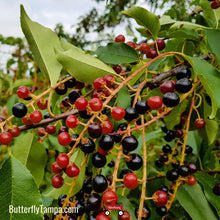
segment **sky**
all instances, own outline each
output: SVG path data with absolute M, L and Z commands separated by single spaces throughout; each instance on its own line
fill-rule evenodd
M 106 1 L 101 2 L 97 3 L 93 0 L 0 0 L 0 33 L 5 37 L 9 36 L 20 37 L 24 38 L 20 25 L 20 4 L 24 4 L 23 5 L 27 13 L 32 20 L 37 22 L 44 26 L 54 29 L 57 23 L 62 23 L 66 31 L 71 33 L 72 25 L 77 23 L 80 16 L 87 13 L 95 6 L 99 11 L 103 11 L 105 7 Z M 0 44 L 0 68 L 2 67 L 9 56 L 11 51 L 14 49 Z M 140 0 L 138 5 L 149 9 L 144 0 Z M 120 26 L 119 31 L 123 30 L 122 32 L 124 35 L 125 29 L 124 31 Z

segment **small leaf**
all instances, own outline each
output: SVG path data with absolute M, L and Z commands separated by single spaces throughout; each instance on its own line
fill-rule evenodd
M 202 9 L 204 19 L 205 19 L 207 23 L 210 27 L 214 27 L 215 28 L 217 24 L 218 20 L 217 22 L 214 10 L 210 7 L 210 2 L 206 0 L 200 0 L 200 5 Z
M 98 48 L 95 52 L 100 60 L 101 60 L 106 63 L 113 64 L 118 64 L 131 63 L 139 60 L 136 50 L 124 43 L 110 43 L 106 46 L 102 46 Z
M 179 124 L 181 120 L 181 115 L 185 110 L 189 102 L 186 98 L 185 100 L 184 100 L 179 104 L 175 107 L 173 108 L 172 112 L 168 115 L 164 117 L 165 122 L 167 126 L 168 130 L 173 130 L 175 126 Z
M 125 85 L 118 93 L 117 102 L 117 106 L 121 107 L 125 109 L 129 107 L 131 102 L 131 99 L 130 94 L 127 87 Z
M 193 153 L 197 155 L 199 155 L 202 141 L 202 138 L 199 136 L 197 131 L 195 130 L 191 131 L 189 131 L 187 136 L 187 140 L 186 144 L 190 145 L 193 149 Z
M 33 176 L 36 182 L 36 183 L 38 187 L 41 183 L 43 179 L 44 175 L 44 171 L 46 164 L 47 160 L 47 156 L 44 145 L 38 142 L 36 136 L 34 139 L 33 133 L 27 133 L 15 144 L 13 152 L 13 156 L 18 160 L 25 166 L 27 167 Z
M 117 75 L 112 68 L 108 66 L 104 63 L 98 59 L 92 56 L 81 51 L 79 51 L 79 47 L 75 49 L 71 49 L 64 51 L 56 51 L 57 55 L 56 56 L 58 61 L 62 64 L 63 68 L 67 71 L 79 81 L 90 84 L 94 83 L 93 82 L 96 78 L 105 76 L 107 74 L 113 75 L 117 76 Z
M 203 98 L 203 119 L 204 119 L 206 123 L 204 128 L 198 129 L 199 135 L 205 140 L 207 140 L 209 145 L 213 143 L 215 141 L 218 130 L 218 123 L 216 121 L 212 120 L 211 120 L 207 117 L 209 116 L 211 112 L 211 108 Z
M 155 15 L 147 10 L 143 8 L 138 6 L 134 6 L 125 11 L 120 12 L 128 17 L 134 18 L 139 25 L 143 26 L 150 31 L 153 37 L 156 38 L 158 33 L 160 29 L 160 27 L 159 18 Z
M 48 197 L 56 199 L 62 194 L 67 194 L 70 189 L 70 186 L 65 184 L 60 188 L 56 189 L 55 188 L 53 189 L 48 193 L 43 196 Z M 72 195 L 76 194 L 82 188 L 83 182 L 85 178 L 85 163 L 84 165 L 80 171 L 79 176 L 75 177 L 77 179 L 75 183 L 75 185 L 71 194 Z M 77 165 L 79 168 L 85 156 L 83 152 L 78 148 L 74 150 L 74 152 L 70 159 L 70 161 L 71 161 Z M 63 174 L 64 182 L 70 183 L 71 184 L 74 179 L 69 177 L 65 174 Z
M 6 219 L 15 220 L 19 219 L 26 220 L 34 219 L 39 220 L 43 220 L 43 213 L 41 213 L 42 199 L 35 182 L 32 176 L 25 166 L 21 164 L 18 160 L 13 157 L 9 157 L 5 162 L 0 170 L 0 180 L 1 178 L 0 185 L 0 219 Z M 10 213 L 10 204 L 15 208 L 20 206 L 21 207 L 30 207 L 35 206 L 35 209 L 38 209 L 39 213 L 33 211 L 29 213 L 25 214 L 21 212 L 14 213 Z
M 215 208 L 217 213 L 220 219 L 220 214 L 219 210 L 220 204 L 220 197 L 214 194 L 212 190 L 212 189 L 215 185 L 217 182 L 217 180 L 208 174 L 204 173 L 196 173 L 195 176 L 198 181 L 202 184 L 204 191 L 205 195 L 207 199 Z
M 219 97 L 220 91 L 220 86 L 219 88 L 220 82 L 220 75 L 218 71 L 211 65 L 208 62 L 197 57 L 187 57 L 188 61 L 192 64 L 194 70 L 198 75 L 199 78 L 207 93 L 210 97 L 212 102 L 212 110 L 209 116 L 210 119 L 213 119 L 215 116 L 217 112 L 217 110 L 220 106 L 220 95 Z
M 207 43 L 209 51 L 213 53 L 217 56 L 218 61 L 220 62 L 220 47 L 219 43 L 220 35 L 220 30 L 208 29 L 203 31 L 205 32 L 204 33 L 207 39 Z
M 56 84 L 60 74 L 62 67 L 60 64 L 56 59 L 54 48 L 58 49 L 59 50 L 61 49 L 60 42 L 58 37 L 52 30 L 32 21 L 28 16 L 25 11 L 23 5 L 20 6 L 21 16 L 21 24 L 22 30 L 28 42 L 33 55 L 36 62 L 39 67 L 44 74 L 48 74 L 50 79 L 51 83 L 52 86 Z
M 190 186 L 186 184 L 180 187 L 176 195 L 176 197 L 179 202 L 188 213 L 191 217 L 194 220 L 206 220 L 208 219 L 213 220 L 217 220 L 217 218 L 213 212 L 209 204 L 204 195 L 200 186 L 196 183 L 194 186 Z
M 199 41 L 200 39 L 199 34 L 193 29 L 183 28 L 180 28 L 176 29 L 172 29 L 172 32 L 171 30 L 168 34 L 167 32 L 167 37 L 172 38 L 181 38 L 188 39 L 196 41 Z
M 159 19 L 159 20 L 161 28 L 160 31 L 169 30 L 169 29 L 176 21 L 175 20 L 170 18 L 170 16 L 164 15 Z

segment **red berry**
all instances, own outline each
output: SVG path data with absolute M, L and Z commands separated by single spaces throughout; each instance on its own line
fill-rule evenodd
M 22 123 L 25 125 L 29 125 L 33 124 L 31 120 L 29 115 L 26 116 L 22 118 Z
M 63 153 L 59 154 L 56 160 L 59 167 L 64 168 L 66 168 L 69 164 L 69 158 L 67 154 Z
M 30 91 L 29 90 L 26 86 L 22 86 L 18 88 L 17 92 L 17 96 L 20 98 L 24 99 L 28 97 Z
M 99 154 L 104 155 L 104 156 L 109 154 L 109 151 L 108 150 L 104 150 L 100 147 L 98 147 L 98 150 Z
M 70 128 L 74 128 L 77 127 L 78 123 L 78 118 L 77 117 L 73 115 L 69 115 L 66 120 L 66 126 Z
M 125 186 L 130 189 L 135 189 L 138 185 L 138 179 L 136 175 L 137 174 L 131 173 L 129 173 L 125 175 L 123 179 Z
M 67 132 L 63 132 L 59 134 L 58 137 L 58 141 L 60 145 L 65 146 L 69 145 L 71 142 L 71 137 L 69 133 Z
M 47 125 L 46 130 L 48 134 L 54 134 L 56 131 L 56 127 L 53 125 Z
M 112 90 L 111 89 L 109 90 L 109 89 L 104 89 L 103 93 L 104 91 L 105 97 L 107 97 L 111 95 L 111 92 Z M 110 90 L 111 90 L 111 91 Z
M 80 171 L 78 167 L 79 166 L 77 166 L 74 164 L 72 164 L 72 165 L 68 167 L 65 169 L 65 173 L 66 173 L 68 177 L 75 177 L 79 175 Z
M 123 119 L 126 113 L 124 109 L 121 107 L 114 107 L 112 110 L 111 115 L 114 120 L 118 121 Z
M 153 201 L 159 206 L 163 206 L 167 203 L 168 199 L 168 197 L 167 193 L 161 190 L 159 190 L 155 192 L 153 196 Z
M 63 177 L 57 174 L 58 175 L 53 176 L 51 183 L 54 188 L 59 188 L 63 185 L 64 181 Z
M 0 144 L 4 144 L 5 145 L 9 144 L 12 140 L 13 138 L 10 132 L 2 132 L 4 133 L 0 134 Z
M 95 79 L 93 83 L 93 87 L 98 91 L 102 91 L 102 90 L 106 84 L 106 80 L 104 78 L 100 77 L 96 79 Z
M 111 218 L 103 213 L 101 213 L 97 215 L 96 220 L 111 220 Z
M 126 44 L 135 49 L 137 46 L 137 44 L 131 41 L 128 41 Z
M 158 54 L 156 50 L 154 49 L 150 49 L 146 55 L 147 55 L 147 58 L 154 58 L 158 56 Z
M 42 137 L 43 136 L 47 133 L 46 132 L 44 128 L 42 127 L 43 128 L 39 128 L 37 132 L 38 136 Z
M 139 48 L 139 51 L 143 54 L 147 54 L 149 52 L 150 48 L 149 44 L 145 43 L 142 43 Z
M 198 119 L 194 121 L 194 126 L 199 129 L 203 128 L 204 126 L 205 128 L 205 124 L 206 124 L 204 119 Z
M 40 99 L 37 103 L 38 108 L 42 110 L 47 109 L 48 101 L 45 99 Z
M 106 84 L 109 88 L 110 87 L 112 86 L 114 81 L 115 81 L 114 77 L 111 75 L 105 75 L 104 78 L 106 82 Z
M 105 95 L 103 91 L 100 92 L 94 91 L 92 95 L 92 98 L 96 98 L 103 99 L 103 98 Z
M 164 82 L 160 85 L 160 89 L 161 93 L 165 94 L 166 93 L 170 92 L 174 92 L 175 88 L 175 83 L 174 85 L 173 81 L 166 81 Z
M 162 98 L 159 96 L 153 96 L 155 97 L 151 97 L 149 98 L 147 103 L 150 108 L 153 109 L 157 109 L 161 107 L 162 105 Z
M 119 65 L 113 65 L 112 67 L 114 71 L 118 74 L 120 74 L 122 71 L 122 67 Z
M 191 186 L 195 185 L 196 183 L 196 178 L 194 176 L 190 175 L 189 177 L 188 175 L 188 179 L 187 184 Z
M 51 168 L 52 172 L 56 174 L 61 173 L 62 169 L 58 166 L 57 162 L 54 162 L 51 166 Z
M 8 130 L 9 133 L 11 133 L 12 137 L 16 137 L 20 135 L 20 131 L 19 127 L 15 126 L 13 126 L 13 128 Z
M 118 200 L 118 196 L 117 195 L 114 191 L 108 190 L 106 191 L 105 191 L 102 197 L 102 199 L 105 205 L 108 204 L 114 205 L 116 204 Z
M 98 111 L 102 110 L 103 105 L 102 101 L 98 98 L 94 98 L 90 100 L 89 103 L 90 108 L 94 111 Z
M 102 125 L 102 133 L 105 134 L 111 133 L 113 129 L 113 124 L 112 123 L 108 121 L 104 121 Z
M 131 217 L 128 211 L 124 210 L 123 211 L 123 215 L 118 215 L 118 220 L 131 220 Z M 142 219 L 144 219 L 143 216 Z
M 77 110 L 82 111 L 86 110 L 87 104 L 88 106 L 88 101 L 83 97 L 81 97 L 77 99 L 75 103 L 75 106 Z
M 41 112 L 36 110 L 34 111 L 30 114 L 30 118 L 33 123 L 37 123 L 41 121 L 43 117 Z
M 163 39 L 157 39 L 158 50 L 160 51 L 164 49 L 165 47 L 165 43 Z M 156 44 L 154 41 L 154 47 L 156 50 Z
M 125 42 L 125 38 L 124 35 L 119 35 L 115 37 L 115 42 Z
M 211 4 L 211 8 L 214 9 L 218 9 L 220 7 L 220 3 L 217 1 L 212 1 Z

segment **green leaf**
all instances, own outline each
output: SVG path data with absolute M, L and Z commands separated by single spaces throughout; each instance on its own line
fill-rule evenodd
M 220 106 L 220 95 L 219 97 L 220 91 L 220 86 L 219 88 L 220 82 L 220 75 L 218 71 L 211 65 L 208 62 L 197 57 L 188 57 L 187 59 L 189 60 L 193 67 L 194 71 L 198 74 L 198 78 L 199 78 L 207 93 L 210 97 L 212 102 L 212 110 L 210 115 L 209 116 L 210 119 L 213 119 L 215 116 L 217 112 L 217 110 Z
M 21 20 L 20 19 L 21 23 L 22 30 L 28 42 L 33 55 L 36 62 L 39 67 L 44 74 L 48 74 L 50 79 L 51 83 L 52 86 L 56 84 L 60 74 L 62 67 L 58 61 L 56 59 L 54 48 L 60 50 L 61 48 L 60 42 L 58 37 L 52 30 L 32 21 L 28 16 L 25 11 L 23 5 L 20 6 Z
M 71 49 L 64 51 L 56 51 L 57 55 L 56 56 L 58 61 L 62 64 L 63 68 L 67 71 L 79 81 L 90 84 L 94 83 L 93 82 L 96 78 L 105 76 L 107 74 L 113 75 L 117 76 L 117 75 L 112 68 L 108 66 L 104 63 L 98 59 L 94 57 L 89 54 L 86 54 L 78 49 Z
M 65 184 L 60 188 L 56 189 L 55 188 L 53 189 L 48 193 L 43 196 L 48 197 L 56 199 L 62 194 L 67 194 L 70 189 L 70 186 Z M 71 194 L 72 195 L 76 194 L 82 187 L 84 179 L 85 179 L 85 169 L 86 165 L 84 163 L 84 165 L 80 171 L 80 173 L 78 177 L 76 177 L 77 179 L 75 183 L 75 185 Z M 70 159 L 70 161 L 71 161 L 77 165 L 79 168 L 85 156 L 83 152 L 78 148 L 77 147 L 74 152 Z M 64 182 L 71 183 L 75 179 L 69 177 L 65 174 L 63 174 Z
M 186 184 L 180 187 L 176 195 L 176 197 L 179 202 L 188 213 L 191 217 L 194 220 L 208 220 L 206 219 L 213 220 L 217 220 L 217 218 L 213 212 L 202 191 L 201 187 L 197 183 L 193 186 L 190 186 Z
M 33 133 L 27 133 L 15 144 L 13 152 L 13 156 L 18 160 L 25 166 L 26 166 L 33 176 L 38 187 L 40 185 L 43 179 L 44 175 L 44 171 L 46 164 L 47 160 L 47 156 L 46 151 L 44 145 L 38 142 L 36 137 L 34 137 Z
M 206 0 L 200 0 L 200 5 L 202 9 L 204 19 L 205 19 L 207 23 L 210 27 L 214 27 L 214 29 L 217 25 L 217 22 L 214 10 L 210 7 L 210 2 Z
M 118 93 L 117 102 L 117 106 L 121 107 L 125 109 L 129 107 L 130 105 L 131 99 L 130 94 L 127 87 L 125 85 Z
M 176 24 L 176 21 L 175 20 L 170 18 L 170 16 L 164 15 L 159 19 L 159 20 L 161 28 L 160 31 L 168 30 L 175 22 Z
M 57 137 L 50 135 L 49 134 L 48 138 L 50 145 L 51 143 L 52 148 L 58 151 L 59 152 L 65 153 L 66 152 L 66 148 L 58 143 L 57 138 Z
M 35 212 L 26 214 L 24 213 L 9 213 L 9 207 L 11 204 L 14 208 L 19 207 L 30 207 L 34 206 L 40 211 L 41 209 L 42 201 L 40 193 L 32 176 L 25 166 L 21 164 L 18 160 L 13 157 L 9 157 L 5 162 L 3 166 L 0 171 L 0 180 L 1 178 L 0 185 L 0 219 L 5 219 L 16 220 L 20 219 L 25 220 L 35 219 L 36 220 L 43 220 L 43 213 L 39 212 L 38 214 Z
M 208 29 L 203 31 L 205 35 L 207 40 L 207 44 L 209 51 L 210 51 L 216 55 L 219 62 L 220 62 L 220 47 L 219 43 L 220 35 L 220 30 Z
M 108 45 L 106 46 L 100 46 L 95 52 L 100 60 L 101 60 L 106 63 L 113 64 L 118 64 L 131 63 L 139 60 L 137 53 L 134 48 L 131 47 L 124 43 L 108 43 Z
M 153 37 L 156 38 L 157 38 L 157 35 L 160 29 L 160 27 L 159 18 L 155 15 L 147 10 L 143 8 L 138 6 L 134 6 L 125 11 L 120 12 L 128 17 L 134 18 L 139 25 L 143 26 L 150 31 Z
M 201 144 L 202 142 L 202 138 L 199 136 L 197 131 L 195 130 L 191 131 L 189 131 L 187 136 L 187 140 L 186 144 L 190 145 L 193 149 L 193 153 L 197 155 L 198 154 L 200 153 Z
M 183 28 L 178 29 L 180 28 L 176 29 L 172 29 L 172 31 L 170 31 L 167 35 L 168 38 L 181 38 L 193 40 L 198 41 L 200 40 L 199 34 L 193 29 Z
M 220 204 L 220 197 L 214 194 L 212 190 L 212 189 L 217 182 L 217 180 L 208 174 L 204 173 L 196 173 L 195 176 L 196 178 L 202 186 L 204 190 L 205 195 L 207 199 L 215 208 L 217 213 L 220 219 L 220 214 L 219 210 Z
M 183 100 L 180 104 L 173 108 L 172 112 L 168 115 L 164 117 L 165 123 L 167 126 L 168 130 L 173 130 L 175 126 L 179 124 L 181 121 L 181 115 L 185 110 L 189 102 L 186 98 L 185 100 Z
M 183 45 L 184 46 L 184 50 L 183 53 L 190 56 L 194 56 L 193 55 L 195 51 L 195 44 L 192 42 L 194 41 L 186 40 Z
M 27 86 L 27 87 L 32 85 L 33 84 L 33 80 L 31 79 L 26 78 L 24 79 L 17 79 L 13 84 L 12 88 L 10 89 L 13 89 L 17 88 L 21 86 Z
M 203 119 L 204 119 L 206 123 L 204 128 L 198 129 L 199 134 L 203 139 L 207 140 L 209 145 L 213 143 L 215 141 L 218 130 L 218 123 L 216 121 L 212 120 L 211 121 L 208 117 L 211 113 L 211 108 L 203 98 Z

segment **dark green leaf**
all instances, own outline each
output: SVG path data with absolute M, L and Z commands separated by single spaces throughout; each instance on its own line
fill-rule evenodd
M 27 133 L 15 144 L 13 152 L 13 156 L 18 160 L 25 166 L 27 167 L 33 176 L 38 187 L 40 185 L 43 179 L 44 175 L 44 171 L 47 160 L 47 156 L 44 145 L 39 143 L 32 133 Z
M 27 214 L 23 213 L 9 213 L 9 206 L 11 205 L 15 208 L 20 206 L 26 207 L 30 207 L 35 206 L 40 212 L 41 208 L 42 202 L 41 196 L 39 192 L 35 182 L 32 176 L 25 166 L 21 164 L 18 160 L 13 157 L 9 157 L 5 162 L 3 166 L 0 171 L 0 180 L 1 178 L 0 185 L 0 219 L 5 220 L 7 219 L 16 220 L 20 219 L 25 220 L 35 219 L 38 220 L 43 220 L 43 213 L 39 212 L 38 214 L 35 212 L 31 212 Z
M 106 46 L 102 46 L 98 48 L 95 52 L 100 60 L 101 60 L 106 63 L 113 64 L 118 64 L 131 63 L 139 60 L 139 58 L 136 51 L 131 47 L 124 43 L 110 43 Z
M 131 99 L 130 94 L 127 87 L 125 85 L 118 93 L 117 102 L 117 106 L 121 107 L 125 109 L 129 107 L 131 102 Z
M 139 25 L 143 26 L 150 31 L 153 37 L 156 38 L 158 33 L 160 29 L 160 27 L 159 18 L 155 15 L 147 10 L 141 7 L 137 6 L 133 7 L 132 7 L 125 11 L 122 11 L 122 14 L 126 15 L 128 17 L 134 18 Z
M 60 74 L 62 67 L 58 61 L 57 61 L 54 49 L 55 48 L 61 51 L 61 47 L 60 42 L 58 37 L 51 29 L 43 27 L 43 26 L 37 23 L 32 21 L 28 16 L 25 11 L 23 6 L 22 4 L 20 8 L 21 12 L 21 24 L 22 30 L 29 44 L 31 50 L 34 56 L 36 62 L 39 67 L 44 74 L 48 74 L 50 78 L 51 84 L 52 86 L 56 84 Z
M 200 40 L 199 34 L 193 29 L 183 28 L 179 28 L 181 29 L 172 29 L 172 31 L 170 31 L 167 35 L 167 37 L 172 38 L 181 38 L 193 40 L 198 41 Z
M 185 142 L 193 148 L 193 153 L 197 155 L 198 154 L 200 153 L 201 144 L 202 142 L 202 138 L 199 136 L 197 131 L 195 130 L 193 131 L 189 131 L 187 137 L 187 142 Z
M 220 86 L 219 88 L 220 82 L 220 75 L 218 71 L 211 65 L 206 61 L 196 57 L 188 57 L 188 59 L 191 63 L 195 72 L 197 73 L 199 78 L 207 93 L 210 97 L 212 102 L 212 110 L 210 115 L 209 118 L 212 119 L 214 118 L 217 112 L 217 110 L 220 106 L 220 95 L 219 97 L 220 91 Z
M 215 185 L 217 183 L 216 179 L 209 175 L 210 174 L 202 173 L 196 173 L 195 176 L 198 181 L 202 184 L 204 191 L 206 197 L 209 202 L 214 206 L 218 215 L 220 219 L 220 214 L 219 210 L 220 204 L 220 197 L 214 194 L 212 190 L 212 189 Z
M 173 108 L 172 112 L 168 115 L 164 117 L 165 122 L 167 126 L 168 130 L 173 130 L 175 126 L 179 124 L 181 120 L 181 115 L 185 110 L 189 102 L 186 98 L 185 100 L 184 100 L 179 104 L 175 107 Z
M 56 51 L 57 55 L 56 56 L 58 61 L 62 64 L 63 68 L 67 71 L 79 81 L 90 84 L 94 83 L 93 82 L 96 78 L 105 76 L 106 74 L 115 75 L 117 75 L 116 74 L 113 69 L 98 59 L 94 57 L 89 54 L 85 54 L 85 53 L 79 50 L 79 48 L 74 48 L 76 49 L 71 49 L 64 51 Z
M 200 186 L 196 183 L 194 186 L 190 186 L 186 184 L 180 187 L 176 195 L 176 197 L 179 202 L 188 213 L 191 217 L 194 220 L 208 220 L 206 219 L 213 220 L 217 220 L 217 218 L 213 212 L 209 204 L 204 195 Z
M 210 7 L 210 2 L 206 0 L 200 0 L 200 6 L 201 6 L 204 18 L 209 26 L 212 27 L 216 28 L 215 27 L 217 26 L 217 22 L 218 22 L 216 18 L 214 10 Z
M 56 189 L 55 188 L 53 189 L 48 193 L 43 196 L 48 197 L 56 199 L 62 194 L 67 194 L 70 189 L 70 186 L 65 184 L 60 188 Z M 80 172 L 79 176 L 75 177 L 77 178 L 75 185 L 71 194 L 72 195 L 76 194 L 82 187 L 84 179 L 85 179 L 85 163 L 84 165 L 80 171 Z M 70 161 L 71 161 L 77 165 L 79 168 L 81 164 L 85 156 L 85 155 L 78 147 L 74 152 L 70 159 Z M 75 179 L 69 177 L 65 174 L 63 174 L 64 182 L 71 183 Z
M 204 119 L 206 123 L 204 128 L 199 129 L 198 131 L 200 135 L 203 139 L 207 140 L 209 145 L 213 143 L 215 141 L 218 130 L 218 123 L 216 121 L 212 120 L 211 121 L 208 117 L 211 113 L 211 105 L 210 107 L 204 99 L 203 100 L 203 119 Z

